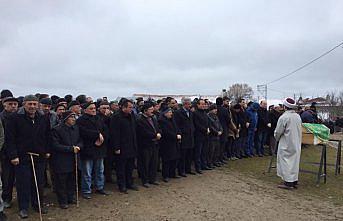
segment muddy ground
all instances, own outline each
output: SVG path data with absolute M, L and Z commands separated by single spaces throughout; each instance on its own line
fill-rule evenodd
M 93 200 L 81 200 L 79 209 L 73 206 L 67 210 L 62 210 L 57 207 L 54 194 L 49 193 L 47 198 L 53 203 L 49 208 L 49 214 L 43 216 L 44 220 L 56 220 L 60 221 L 75 220 L 140 220 L 223 220 L 343 220 L 343 208 L 326 201 L 310 197 L 305 198 L 294 192 L 275 188 L 276 184 L 266 183 L 260 180 L 229 170 L 226 166 L 216 170 L 207 172 L 201 175 L 190 175 L 186 178 L 172 180 L 168 183 L 162 183 L 158 186 L 147 189 L 140 186 L 139 192 L 131 191 L 127 194 L 120 194 L 114 185 L 107 185 L 106 189 L 112 194 L 108 196 L 93 195 Z M 14 207 L 6 211 L 10 220 L 19 220 L 15 201 Z M 39 220 L 37 213 L 30 211 L 30 216 L 28 220 Z M 301 182 L 299 189 L 294 191 L 302 191 Z

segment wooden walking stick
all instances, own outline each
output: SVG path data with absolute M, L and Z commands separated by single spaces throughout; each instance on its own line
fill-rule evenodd
M 77 153 L 75 153 L 75 180 L 76 184 L 75 182 L 76 186 L 76 206 L 79 207 L 79 197 L 78 182 L 78 162 L 77 157 L 78 159 Z
M 40 217 L 40 221 L 44 220 L 43 219 L 42 216 L 41 205 L 39 192 L 37 178 L 35 170 L 34 159 L 33 161 L 33 156 L 35 156 L 39 157 L 39 154 L 28 152 L 28 155 L 29 153 L 31 159 L 33 172 L 34 178 L 36 189 L 37 198 L 38 204 L 39 213 Z

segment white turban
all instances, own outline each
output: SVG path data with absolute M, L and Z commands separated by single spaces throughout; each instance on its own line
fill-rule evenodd
M 297 106 L 295 101 L 294 100 L 294 99 L 287 97 L 289 98 L 287 98 L 283 101 L 283 105 L 291 109 L 295 109 Z

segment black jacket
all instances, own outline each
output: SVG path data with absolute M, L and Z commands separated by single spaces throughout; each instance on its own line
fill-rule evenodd
M 248 128 L 246 127 L 246 123 L 250 123 L 250 120 L 246 112 L 247 111 L 242 108 L 240 112 L 239 112 L 237 116 L 238 116 L 238 121 L 241 126 L 240 129 L 239 133 L 239 137 L 243 138 L 248 136 Z
M 268 122 L 271 123 L 271 128 L 269 130 L 271 133 L 275 133 L 273 132 L 275 131 L 278 120 L 281 115 L 282 114 L 274 110 L 271 110 L 268 114 Z M 271 134 L 273 135 L 275 134 Z
M 259 108 L 258 112 L 257 110 L 258 116 L 258 120 L 257 131 L 260 132 L 266 132 L 268 129 L 268 125 L 267 127 L 268 121 L 268 113 L 267 109 L 263 108 Z
M 227 108 L 222 106 L 220 106 L 218 105 L 217 109 L 218 113 L 217 111 L 218 118 L 222 126 L 223 130 L 223 136 L 220 137 L 220 138 L 222 142 L 226 142 L 228 138 L 228 132 L 231 119 L 230 120 L 230 115 Z
M 209 119 L 205 111 L 203 110 L 196 110 L 194 113 L 193 117 L 195 129 L 195 139 L 201 142 L 205 141 L 208 137 L 207 130 L 209 127 Z
M 223 133 L 220 137 L 218 134 L 220 131 L 223 132 L 223 128 L 220 123 L 219 118 L 218 119 L 217 115 L 209 113 L 208 115 L 210 123 L 210 137 L 209 135 L 210 141 L 219 141 L 221 136 L 225 135 Z
M 182 138 L 181 144 L 181 148 L 184 149 L 193 148 L 194 146 L 194 133 L 195 129 L 194 125 L 193 114 L 190 110 L 189 113 L 189 118 L 186 112 L 183 108 L 180 109 L 174 112 L 174 118 L 177 125 L 177 126 L 181 132 Z
M 148 117 L 142 114 L 140 114 L 137 120 L 136 125 L 137 138 L 138 148 L 140 150 L 147 148 L 155 147 L 159 144 L 156 138 L 157 133 L 163 134 L 162 133 L 160 129 L 157 120 L 153 117 L 151 117 L 152 122 L 153 126 L 149 123 L 148 118 Z
M 126 116 L 121 110 L 112 116 L 110 124 L 110 147 L 113 151 L 120 150 L 120 154 L 115 156 L 125 158 L 132 158 L 136 157 L 137 153 L 137 145 L 135 115 L 132 113 Z
M 105 141 L 101 146 L 96 146 L 95 143 L 98 138 L 100 133 L 102 134 L 105 140 L 106 141 L 105 126 L 105 125 L 101 119 L 98 115 L 93 116 L 88 114 L 83 114 L 82 116 L 77 119 L 77 124 L 79 128 L 80 132 L 80 135 L 83 142 L 83 149 L 80 153 L 81 159 L 96 159 L 103 158 L 105 157 L 107 152 L 106 147 L 106 143 Z
M 0 119 L 2 122 L 3 127 L 4 131 L 4 134 L 6 134 L 6 129 L 5 127 L 8 122 L 8 120 L 11 118 L 9 117 L 15 113 L 8 112 L 4 110 L 0 113 Z M 6 144 L 6 138 L 5 136 L 3 147 L 1 149 L 1 157 L 4 159 L 8 159 L 8 156 Z
M 79 131 L 79 127 L 76 125 L 70 127 L 63 123 L 62 123 L 52 129 L 51 154 L 51 159 L 53 170 L 57 173 L 66 173 L 71 172 L 75 170 L 75 157 L 74 150 L 73 146 L 79 146 L 82 152 L 83 146 L 80 135 Z
M 50 132 L 50 124 L 49 119 L 41 115 L 37 111 L 34 118 L 32 119 L 27 115 L 24 109 L 21 110 L 11 115 L 5 125 L 6 131 L 5 136 L 6 148 L 6 152 L 8 156 L 11 160 L 19 157 L 21 163 L 30 161 L 30 156 L 26 153 L 30 152 L 35 153 L 40 155 L 39 159 L 43 160 L 45 158 L 45 154 L 49 152 L 48 148 Z
M 180 157 L 179 152 L 179 141 L 177 140 L 177 136 L 178 134 L 182 135 L 178 128 L 175 122 L 174 118 L 168 119 L 165 116 L 161 115 L 159 119 L 159 124 L 162 131 L 162 136 L 160 144 L 160 154 L 163 160 L 167 161 L 171 160 L 175 160 L 179 158 Z

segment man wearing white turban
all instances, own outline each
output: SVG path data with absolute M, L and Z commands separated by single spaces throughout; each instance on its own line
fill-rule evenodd
M 275 139 L 279 142 L 278 148 L 277 159 L 277 175 L 283 179 L 284 183 L 278 186 L 279 188 L 288 189 L 290 190 L 296 188 L 298 180 L 300 158 L 301 152 L 302 128 L 302 122 L 300 117 L 295 111 L 296 107 L 296 102 L 291 98 L 286 98 L 283 103 L 286 110 L 284 114 L 279 118 L 274 134 Z

